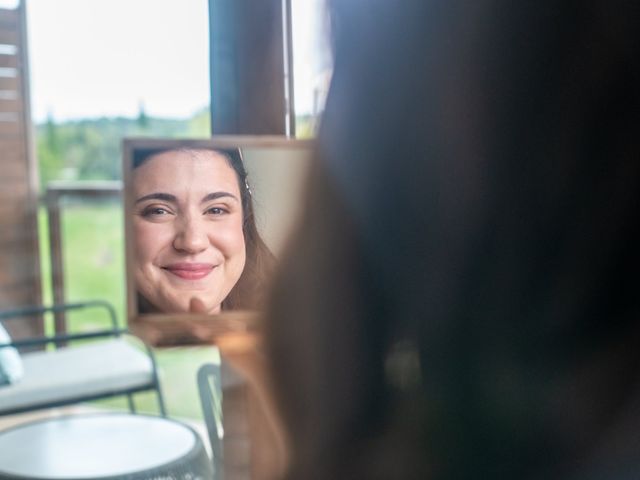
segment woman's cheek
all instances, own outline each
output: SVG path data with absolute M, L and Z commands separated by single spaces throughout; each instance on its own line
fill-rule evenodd
M 224 225 L 218 225 L 210 231 L 209 238 L 211 242 L 214 246 L 225 254 L 225 256 L 234 254 L 240 251 L 244 250 L 244 234 L 242 230 L 242 223 L 235 220 Z
M 163 224 L 157 224 L 141 220 L 134 225 L 135 250 L 137 261 L 144 263 L 151 262 L 166 248 L 171 246 L 173 238 L 172 234 L 172 230 L 169 225 Z

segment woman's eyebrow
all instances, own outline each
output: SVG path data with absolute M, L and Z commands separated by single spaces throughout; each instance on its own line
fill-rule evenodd
M 207 194 L 207 195 L 202 198 L 201 203 L 203 203 L 220 198 L 227 197 L 231 198 L 237 201 L 239 201 L 237 197 L 229 192 L 219 191 L 220 192 L 215 192 Z
M 166 193 L 156 192 L 158 193 L 152 193 L 139 198 L 136 200 L 135 204 L 148 200 L 160 200 L 177 203 L 177 199 L 174 195 Z

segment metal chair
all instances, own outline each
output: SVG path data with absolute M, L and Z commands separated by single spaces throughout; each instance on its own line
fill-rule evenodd
M 200 399 L 212 453 L 214 480 L 223 480 L 223 448 L 222 441 L 223 433 L 221 400 L 220 396 L 221 388 L 221 380 L 220 365 L 208 363 L 202 365 L 197 372 L 197 380 Z
M 136 413 L 132 394 L 144 391 L 155 391 L 161 416 L 167 416 L 159 381 L 155 358 L 151 349 L 145 344 L 143 349 L 136 348 L 126 337 L 136 338 L 126 330 L 118 327 L 114 308 L 106 301 L 89 301 L 44 307 L 39 306 L 0 311 L 0 321 L 15 321 L 16 318 L 93 308 L 105 308 L 110 318 L 111 328 L 87 333 L 65 334 L 15 340 L 8 343 L 0 344 L 0 348 L 13 347 L 17 348 L 52 345 L 57 349 L 22 353 L 21 357 L 24 367 L 24 376 L 18 382 L 0 387 L 0 416 L 67 405 L 109 397 L 127 395 L 130 412 Z M 103 341 L 83 342 L 77 346 L 74 341 L 99 339 Z

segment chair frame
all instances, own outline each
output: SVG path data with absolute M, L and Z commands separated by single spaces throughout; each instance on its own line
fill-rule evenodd
M 32 306 L 0 311 L 0 320 L 13 320 L 19 317 L 27 317 L 49 313 L 54 313 L 91 308 L 105 308 L 108 312 L 112 328 L 93 332 L 70 334 L 60 334 L 16 340 L 9 343 L 1 343 L 0 348 L 13 347 L 17 349 L 55 344 L 57 348 L 65 345 L 70 341 L 110 337 L 118 338 L 124 335 L 133 335 L 126 329 L 118 328 L 115 311 L 108 302 L 99 300 L 55 305 L 51 306 Z M 152 365 L 152 379 L 148 384 L 128 389 L 122 389 L 93 395 L 81 395 L 58 401 L 42 403 L 0 411 L 0 417 L 24 412 L 57 407 L 100 399 L 127 395 L 130 413 L 136 413 L 133 394 L 144 391 L 155 390 L 160 413 L 163 417 L 167 417 L 164 399 L 160 386 L 155 355 L 149 346 L 143 342 Z
M 197 376 L 198 391 L 212 453 L 212 460 L 214 472 L 213 480 L 223 480 L 223 474 L 224 459 L 223 450 L 222 415 L 221 404 L 222 400 L 218 396 L 218 392 L 221 392 L 221 376 L 220 365 L 216 365 L 211 363 L 205 363 L 198 369 Z

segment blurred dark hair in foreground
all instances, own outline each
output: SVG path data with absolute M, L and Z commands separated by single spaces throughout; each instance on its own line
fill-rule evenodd
M 306 209 L 278 276 L 269 317 L 269 349 L 279 400 L 291 440 L 293 458 L 289 479 L 456 478 L 624 479 L 640 477 L 640 259 L 640 21 L 640 6 L 634 1 L 528 2 L 486 1 L 337 1 L 331 2 L 334 23 L 335 71 L 321 129 L 315 167 L 306 193 Z

